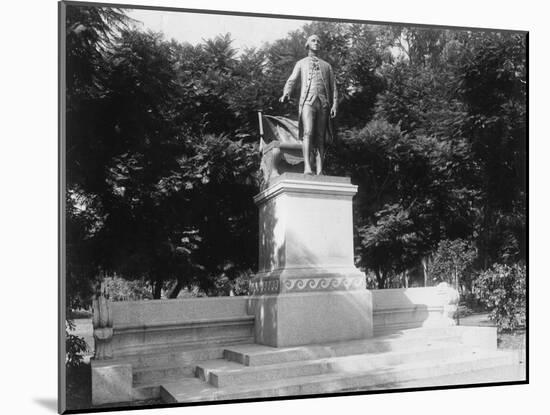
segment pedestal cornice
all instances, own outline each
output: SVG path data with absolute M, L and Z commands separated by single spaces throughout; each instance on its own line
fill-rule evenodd
M 282 193 L 297 194 L 315 194 L 353 197 L 357 192 L 357 186 L 350 183 L 350 178 L 346 177 L 328 176 L 314 176 L 295 173 L 284 173 L 273 181 L 268 188 L 264 190 L 254 197 L 254 202 L 259 205 Z

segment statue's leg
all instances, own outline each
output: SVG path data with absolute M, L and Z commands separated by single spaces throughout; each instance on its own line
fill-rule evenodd
M 304 104 L 302 111 L 303 138 L 302 149 L 303 147 L 304 167 L 304 174 L 312 174 L 311 164 L 310 162 L 311 146 L 313 137 L 314 119 L 314 113 L 313 109 L 310 105 Z
M 316 130 L 315 139 L 316 141 L 314 145 L 316 149 L 316 174 L 319 175 L 323 174 L 323 166 L 325 147 L 325 138 L 327 127 L 328 117 L 329 113 L 328 111 L 328 107 L 324 106 L 317 111 L 315 122 L 315 132 Z

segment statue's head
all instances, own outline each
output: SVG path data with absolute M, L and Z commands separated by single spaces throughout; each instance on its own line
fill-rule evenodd
M 310 50 L 317 51 L 319 50 L 321 45 L 320 38 L 316 35 L 313 35 L 309 36 L 306 42 L 306 49 Z

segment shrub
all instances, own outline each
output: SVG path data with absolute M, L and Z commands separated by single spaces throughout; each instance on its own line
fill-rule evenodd
M 67 368 L 72 368 L 79 367 L 83 362 L 83 355 L 88 349 L 88 347 L 84 339 L 84 338 L 69 333 L 75 329 L 74 323 L 70 320 L 66 320 L 66 361 L 65 361 Z
M 249 273 L 244 272 L 240 273 L 234 281 L 233 284 L 233 291 L 234 295 L 239 296 L 245 296 L 250 294 L 249 290 L 249 286 L 252 275 L 251 271 L 247 272 Z
M 499 331 L 510 331 L 524 326 L 526 317 L 526 268 L 524 264 L 505 265 L 501 264 L 494 264 L 491 268 L 479 274 L 473 284 L 473 291 L 476 296 L 487 308 L 490 312 L 489 318 L 496 323 Z
M 249 284 L 250 280 L 253 275 L 252 270 L 247 270 L 249 271 L 238 272 L 236 278 L 231 278 L 227 275 L 223 274 L 217 277 L 213 284 L 213 287 L 206 291 L 206 296 L 231 296 L 229 295 L 242 296 L 249 295 Z
M 105 277 L 103 281 L 105 291 L 111 301 L 127 301 L 148 299 L 152 299 L 151 289 L 144 280 L 128 280 L 115 275 L 111 277 Z

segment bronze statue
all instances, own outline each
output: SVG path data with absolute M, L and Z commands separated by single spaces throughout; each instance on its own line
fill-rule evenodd
M 299 134 L 303 141 L 302 147 L 304 160 L 304 174 L 312 174 L 311 161 L 311 155 L 315 154 L 316 174 L 321 175 L 323 171 L 323 161 L 327 138 L 333 136 L 330 119 L 336 117 L 338 101 L 337 89 L 335 79 L 331 65 L 317 56 L 320 46 L 320 39 L 316 34 L 307 38 L 306 47 L 309 56 L 297 62 L 291 75 L 287 81 L 280 102 L 284 102 L 289 99 L 295 84 L 300 76 L 301 90 L 299 104 Z

